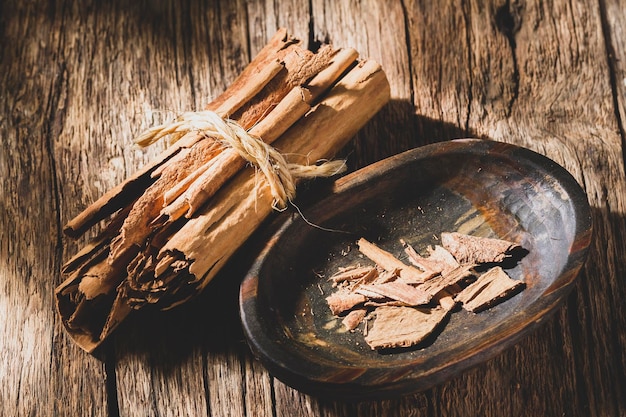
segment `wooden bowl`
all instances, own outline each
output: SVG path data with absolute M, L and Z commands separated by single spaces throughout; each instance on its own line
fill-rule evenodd
M 245 335 L 252 351 L 273 375 L 292 387 L 311 394 L 351 399 L 370 398 L 388 398 L 429 388 L 472 366 L 487 360 L 511 345 L 542 323 L 567 295 L 584 261 L 592 235 L 590 210 L 585 194 L 570 174 L 558 164 L 530 150 L 499 142 L 468 139 L 434 144 L 411 150 L 359 170 L 336 181 L 331 192 L 310 207 L 302 207 L 306 222 L 300 215 L 284 214 L 281 227 L 271 239 L 243 281 L 240 291 L 240 314 Z M 419 251 L 436 242 L 441 231 L 458 231 L 479 236 L 496 237 L 520 242 L 529 253 L 507 271 L 512 278 L 525 280 L 526 288 L 510 299 L 482 313 L 455 311 L 441 331 L 424 344 L 413 348 L 383 353 L 369 349 L 360 331 L 348 332 L 331 313 L 325 299 L 333 290 L 328 279 L 339 267 L 363 261 L 354 243 L 362 236 L 402 259 L 403 251 L 399 240 L 404 239 Z

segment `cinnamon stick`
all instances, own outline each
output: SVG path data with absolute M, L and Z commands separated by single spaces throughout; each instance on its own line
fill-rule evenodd
M 522 281 L 511 279 L 505 271 L 500 266 L 496 266 L 480 276 L 477 280 L 464 289 L 455 296 L 455 300 L 462 303 L 464 309 L 474 312 L 479 312 L 498 303 L 525 285 Z

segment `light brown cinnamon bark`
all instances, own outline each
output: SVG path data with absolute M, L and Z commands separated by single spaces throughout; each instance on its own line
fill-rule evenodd
M 459 266 L 459 264 L 450 252 L 449 252 L 441 246 L 437 245 L 428 248 L 428 256 L 424 257 L 417 253 L 413 247 L 407 243 L 401 240 L 402 244 L 410 262 L 414 265 L 423 270 L 432 271 L 436 273 L 439 273 L 453 269 Z
M 362 238 L 357 243 L 360 251 L 367 257 L 383 268 L 388 271 L 398 270 L 399 277 L 403 279 L 405 283 L 422 283 L 433 276 L 435 274 L 430 271 L 422 271 L 405 264 L 395 257 L 392 254 L 381 249 L 374 244 Z
M 411 306 L 423 305 L 428 303 L 432 297 L 432 295 L 425 291 L 423 291 L 418 287 L 413 286 L 396 281 L 378 284 L 365 284 L 360 286 L 356 291 L 358 292 L 364 290 L 371 293 L 377 294 L 380 296 L 404 303 L 404 305 Z
M 404 347 L 409 347 L 420 343 L 436 330 L 439 325 L 443 322 L 450 312 L 444 308 L 438 307 L 433 309 L 425 308 L 380 306 L 375 312 L 376 317 L 365 338 L 365 340 L 371 348 L 377 350 Z
M 66 226 L 68 235 L 77 235 L 115 211 L 121 209 L 103 234 L 65 265 L 64 272 L 68 279 L 56 289 L 59 311 L 66 329 L 78 344 L 87 351 L 95 349 L 133 309 L 148 303 L 156 303 L 165 308 L 180 304 L 203 289 L 229 258 L 271 211 L 272 197 L 262 179 L 257 178 L 254 169 L 242 169 L 246 163 L 237 153 L 197 131 L 185 135 L 154 162 L 104 196 Z M 267 142 L 276 141 L 277 148 L 283 153 L 298 156 L 288 162 L 301 163 L 332 157 L 389 99 L 389 84 L 380 66 L 368 60 L 355 65 L 356 55 L 354 50 L 336 51 L 325 45 L 316 53 L 301 49 L 295 40 L 282 31 L 277 34 L 226 92 L 207 107 L 236 121 Z
M 455 296 L 455 300 L 462 303 L 464 309 L 474 312 L 478 312 L 494 305 L 505 298 L 512 293 L 522 288 L 525 284 L 521 281 L 512 279 L 499 265 L 484 273 L 475 281 Z
M 459 263 L 471 263 L 476 264 L 501 262 L 515 250 L 521 248 L 517 243 L 495 238 L 490 238 L 467 235 L 456 232 L 445 232 L 441 234 L 441 240 L 443 247 L 451 253 Z
M 329 278 L 335 285 L 341 283 L 345 281 L 351 281 L 355 280 L 360 279 L 366 275 L 376 270 L 375 268 L 370 266 L 366 267 L 355 267 L 342 270 L 336 273 Z

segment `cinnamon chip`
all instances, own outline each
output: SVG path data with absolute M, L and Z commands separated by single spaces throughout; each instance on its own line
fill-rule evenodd
M 463 308 L 470 311 L 475 312 L 483 310 L 495 304 L 499 301 L 505 298 L 511 293 L 524 286 L 523 282 L 511 279 L 501 267 L 497 266 L 483 274 L 473 283 L 456 295 L 455 299 L 463 304 Z
M 472 236 L 454 232 L 445 232 L 441 234 L 441 240 L 443 247 L 449 251 L 456 259 L 460 263 L 472 263 L 477 264 L 502 262 L 515 249 L 521 247 L 515 243 L 498 239 Z
M 402 302 L 409 306 L 414 306 L 427 304 L 433 296 L 431 294 L 416 287 L 401 282 L 395 281 L 378 284 L 368 284 L 362 285 L 355 291 L 358 292 L 365 290 L 369 293 L 373 293 L 394 300 Z
M 325 298 L 328 303 L 329 307 L 334 315 L 338 315 L 353 308 L 354 307 L 365 302 L 367 298 L 363 295 L 350 292 L 346 291 L 338 291 Z
M 459 266 L 458 262 L 451 253 L 441 246 L 437 245 L 433 247 L 428 248 L 429 256 L 424 257 L 417 253 L 413 247 L 402 241 L 406 253 L 410 262 L 414 265 L 424 270 L 429 270 L 438 273 L 451 270 Z
M 434 275 L 434 272 L 430 271 L 422 271 L 405 264 L 395 257 L 392 254 L 381 249 L 375 245 L 362 238 L 357 243 L 360 251 L 367 257 L 387 271 L 398 270 L 399 276 L 410 282 L 417 283 L 423 282 Z
M 439 307 L 433 309 L 429 308 L 395 307 L 383 306 L 376 309 L 375 314 L 375 319 L 365 339 L 369 346 L 373 349 L 385 349 L 401 347 L 409 347 L 419 343 L 429 336 L 446 317 L 449 312 Z
M 367 309 L 363 308 L 358 308 L 353 310 L 352 310 L 346 315 L 342 321 L 342 323 L 346 328 L 348 330 L 354 330 L 361 322 L 365 317 L 367 313 Z

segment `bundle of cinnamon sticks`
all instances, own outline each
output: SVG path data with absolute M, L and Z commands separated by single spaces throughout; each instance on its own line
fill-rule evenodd
M 148 304 L 170 309 L 201 292 L 230 257 L 277 206 L 282 207 L 293 193 L 278 192 L 238 150 L 216 137 L 214 130 L 202 128 L 180 129 L 181 124 L 174 123 L 146 132 L 137 142 L 144 145 L 168 135 L 174 143 L 151 163 L 104 195 L 67 224 L 64 230 L 68 236 L 77 237 L 101 221 L 107 221 L 98 236 L 65 264 L 62 272 L 67 278 L 56 290 L 57 304 L 64 326 L 77 344 L 88 352 L 97 348 L 132 311 Z M 290 164 L 313 165 L 313 172 L 318 161 L 333 157 L 389 99 L 389 84 L 380 66 L 371 60 L 359 60 L 357 51 L 324 45 L 316 53 L 305 49 L 282 28 L 260 52 L 226 91 L 207 106 L 206 111 L 227 120 L 229 125 L 273 146 Z M 269 171 L 284 171 L 284 167 L 270 160 Z M 201 111 L 187 119 L 204 115 Z M 268 177 L 277 173 L 264 172 Z

